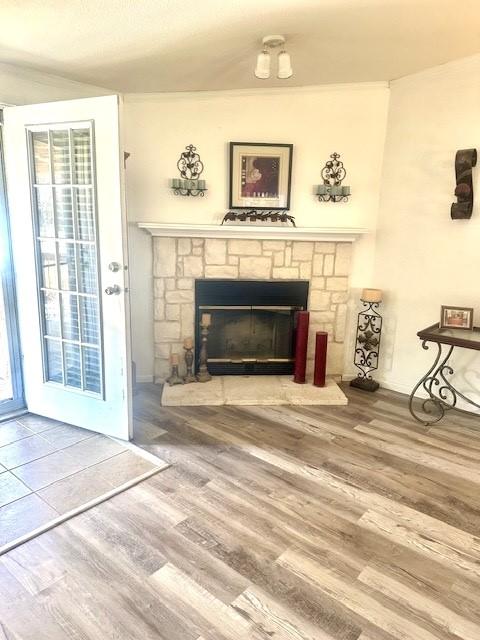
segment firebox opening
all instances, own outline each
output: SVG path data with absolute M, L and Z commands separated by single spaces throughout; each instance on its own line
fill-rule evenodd
M 211 319 L 208 340 L 208 367 L 212 375 L 233 374 L 289 374 L 293 372 L 295 331 L 295 311 L 307 308 L 308 290 L 309 283 L 305 281 L 242 281 L 220 280 L 196 280 L 196 362 L 198 363 L 200 340 L 199 329 L 202 313 L 210 313 Z

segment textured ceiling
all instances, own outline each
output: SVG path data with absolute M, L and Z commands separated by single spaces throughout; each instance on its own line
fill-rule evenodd
M 292 86 L 329 83 L 388 80 L 480 51 L 480 0 L 234 0 L 21 0 L 1 0 L 0 5 L 1 42 L 0 61 L 32 68 L 123 92 L 142 92 L 228 89 L 273 86 Z M 262 36 L 271 33 L 285 33 L 295 75 L 288 80 L 257 80 L 252 73 Z

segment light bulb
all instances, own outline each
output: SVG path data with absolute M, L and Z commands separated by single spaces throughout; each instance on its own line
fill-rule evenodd
M 257 64 L 254 72 L 256 77 L 260 79 L 268 79 L 270 76 L 270 55 L 265 48 L 261 53 L 258 54 L 257 59 Z
M 278 70 L 277 77 L 280 79 L 287 79 L 293 75 L 293 71 L 291 66 L 291 62 L 289 54 L 285 51 L 281 51 L 278 56 Z

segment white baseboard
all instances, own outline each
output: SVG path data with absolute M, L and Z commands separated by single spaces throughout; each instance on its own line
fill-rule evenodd
M 137 375 L 136 378 L 137 383 L 152 383 L 154 379 L 153 375 Z
M 379 382 L 380 386 L 386 389 L 394 391 L 410 396 L 414 385 L 410 386 L 403 383 L 398 383 L 394 381 L 378 378 L 377 381 Z
M 383 388 L 401 393 L 406 395 L 410 395 L 413 387 L 400 383 L 394 381 L 382 379 L 381 377 L 375 377 L 375 379 L 380 385 Z M 342 381 L 349 382 L 357 377 L 356 375 L 352 374 L 346 374 L 342 376 Z

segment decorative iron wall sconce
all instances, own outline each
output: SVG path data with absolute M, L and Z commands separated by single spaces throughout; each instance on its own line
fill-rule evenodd
M 382 291 L 377 289 L 364 289 L 361 298 L 364 308 L 358 315 L 357 326 L 357 333 L 354 360 L 354 364 L 359 370 L 358 376 L 350 382 L 350 386 L 372 392 L 376 391 L 380 385 L 371 377 L 371 372 L 378 368 L 378 362 L 382 325 L 382 317 L 377 311 L 382 299 Z
M 178 161 L 177 165 L 180 175 L 180 179 L 174 178 L 170 183 L 175 195 L 190 196 L 203 196 L 207 189 L 205 180 L 199 178 L 203 171 L 204 167 L 199 154 L 196 151 L 196 147 L 191 144 L 185 147 L 186 150 L 182 152 Z
M 346 175 L 346 171 L 342 163 L 339 159 L 341 155 L 335 152 L 329 156 L 332 160 L 327 161 L 321 172 L 321 176 L 323 180 L 323 184 L 317 186 L 316 193 L 319 201 L 346 202 L 351 194 L 351 190 L 349 186 L 342 186 L 342 182 Z
M 472 168 L 477 164 L 477 153 L 476 149 L 465 149 L 457 151 L 455 159 L 456 185 L 455 194 L 458 202 L 451 205 L 451 219 L 470 219 L 473 211 L 473 193 Z

